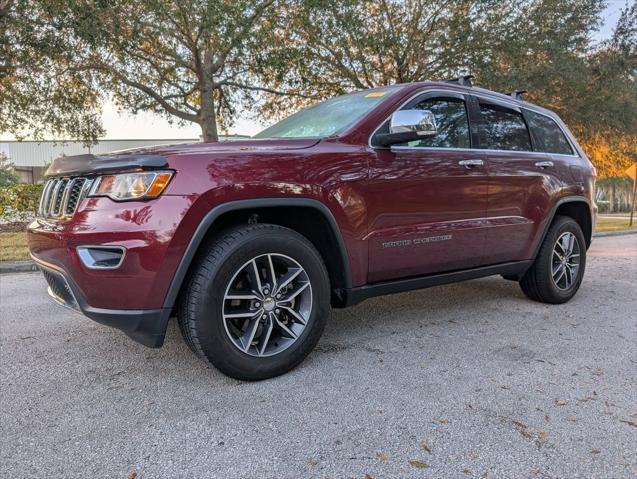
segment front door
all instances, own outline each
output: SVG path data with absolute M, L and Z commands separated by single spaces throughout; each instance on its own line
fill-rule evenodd
M 487 192 L 488 188 L 487 158 L 485 153 L 471 148 L 472 138 L 464 96 L 456 93 L 433 93 L 429 92 L 406 105 L 404 109 L 426 109 L 432 111 L 437 121 L 438 133 L 435 137 L 386 148 L 377 148 L 371 161 L 367 197 L 369 220 L 369 283 L 398 278 L 423 275 L 469 268 L 484 264 L 484 248 L 486 237 Z

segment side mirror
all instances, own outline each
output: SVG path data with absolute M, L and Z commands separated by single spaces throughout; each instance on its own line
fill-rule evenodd
M 389 133 L 379 134 L 376 137 L 376 142 L 382 146 L 389 146 L 394 144 L 417 140 L 437 135 L 438 132 L 435 118 L 432 112 L 428 110 L 400 110 L 393 113 L 390 120 Z

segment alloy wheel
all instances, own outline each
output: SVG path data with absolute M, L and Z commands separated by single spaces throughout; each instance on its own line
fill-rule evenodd
M 226 289 L 223 302 L 223 318 L 225 330 L 234 346 L 246 354 L 258 357 L 273 356 L 292 346 L 301 335 L 309 320 L 312 309 L 312 290 L 308 275 L 298 262 L 288 256 L 275 253 L 269 253 L 255 257 L 241 266 L 231 279 Z
M 552 272 L 552 280 L 555 286 L 560 290 L 565 291 L 572 287 L 578 277 L 580 268 L 580 246 L 576 236 L 570 232 L 564 232 L 557 240 L 553 249 L 551 274 Z

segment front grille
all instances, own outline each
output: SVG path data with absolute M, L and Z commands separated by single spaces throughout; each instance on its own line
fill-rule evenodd
M 81 177 L 74 178 L 56 178 L 48 180 L 45 186 L 39 203 L 38 216 L 42 217 L 63 218 L 69 218 L 74 214 L 80 202 L 86 194 L 90 186 L 91 180 Z
M 42 267 L 41 269 L 49 287 L 49 294 L 58 302 L 63 305 L 73 309 L 79 309 L 78 304 L 65 278 L 61 274 L 49 270 Z

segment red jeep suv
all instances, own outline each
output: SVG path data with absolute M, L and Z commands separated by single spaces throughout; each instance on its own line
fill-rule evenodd
M 38 216 L 28 227 L 31 255 L 41 268 L 54 299 L 94 320 L 119 329 L 147 347 L 162 346 L 169 318 L 174 312 L 188 347 L 226 374 L 247 381 L 280 375 L 299 364 L 318 342 L 332 307 L 345 307 L 371 297 L 497 274 L 518 282 L 529 299 L 549 303 L 565 303 L 575 294 L 581 284 L 595 219 L 594 168 L 562 121 L 552 112 L 521 100 L 518 92 L 506 95 L 471 86 L 464 78 L 453 81 L 411 83 L 368 90 L 337 97 L 298 112 L 247 140 L 165 146 L 118 152 L 103 156 L 85 155 L 57 159 L 50 166 Z

